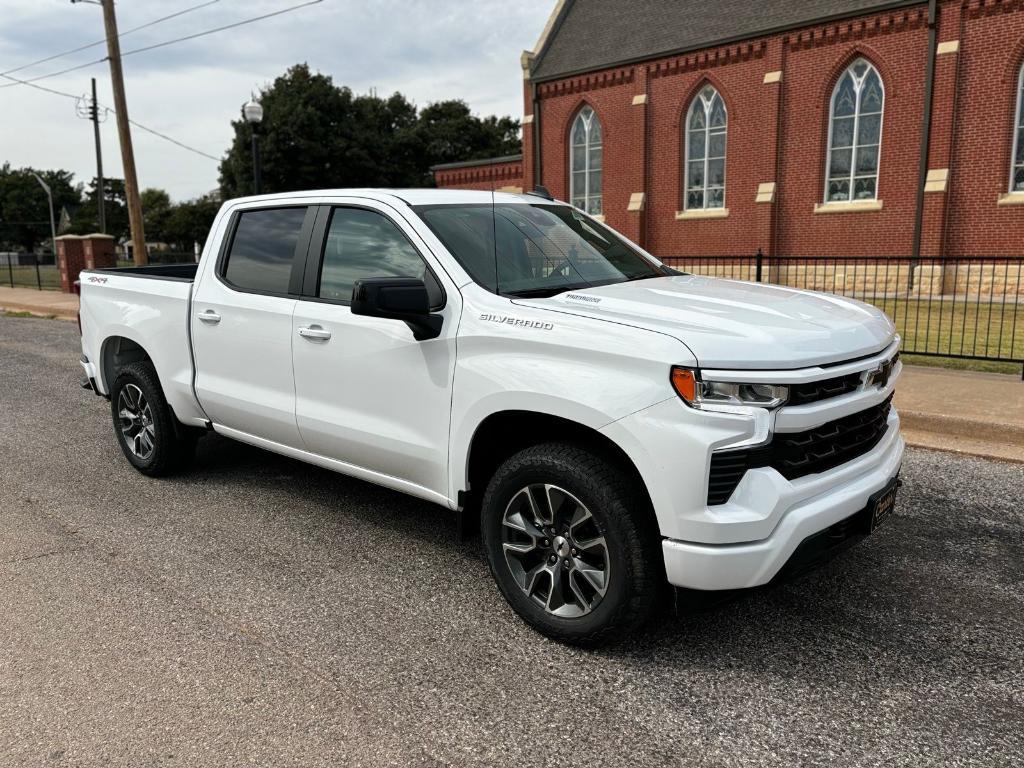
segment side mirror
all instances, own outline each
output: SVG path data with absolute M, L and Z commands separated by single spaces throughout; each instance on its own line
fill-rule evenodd
M 378 277 L 360 279 L 354 282 L 351 304 L 352 314 L 404 321 L 411 329 L 416 340 L 436 338 L 440 333 L 444 319 L 439 315 L 431 314 L 429 295 L 423 280 L 409 277 Z

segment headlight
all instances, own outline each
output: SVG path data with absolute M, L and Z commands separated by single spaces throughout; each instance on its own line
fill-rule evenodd
M 778 407 L 787 401 L 789 394 L 789 386 L 758 383 L 741 383 L 706 381 L 701 380 L 698 372 L 683 367 L 673 367 L 671 371 L 671 382 L 677 394 L 691 407 L 700 408 L 709 405 L 729 405 L 754 406 L 770 409 Z

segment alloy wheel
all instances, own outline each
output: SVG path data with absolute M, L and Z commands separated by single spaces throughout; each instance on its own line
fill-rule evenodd
M 610 560 L 606 540 L 589 509 L 576 496 L 553 484 L 530 484 L 514 494 L 505 511 L 502 523 L 502 542 L 506 563 L 516 582 L 525 594 L 548 613 L 565 618 L 576 618 L 594 611 L 608 590 Z
M 141 390 L 137 385 L 129 383 L 122 388 L 118 397 L 118 413 L 121 431 L 126 445 L 133 455 L 144 461 L 151 457 L 155 448 L 156 437 L 151 408 Z

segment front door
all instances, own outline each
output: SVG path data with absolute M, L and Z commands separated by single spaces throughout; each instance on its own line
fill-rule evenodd
M 305 294 L 295 309 L 292 333 L 297 422 L 306 450 L 373 472 L 388 485 L 388 477 L 447 496 L 448 435 L 455 356 L 455 333 L 461 300 L 453 284 L 445 291 L 436 275 L 442 275 L 420 239 L 398 213 L 383 204 L 363 201 L 323 209 L 312 241 Z M 445 317 L 440 337 L 418 342 L 402 321 L 352 315 L 349 307 L 354 281 L 363 277 L 408 276 L 423 278 L 430 290 L 432 306 Z
M 304 206 L 246 209 L 235 214 L 228 235 L 229 248 L 225 249 L 214 268 L 200 279 L 192 304 L 191 328 L 196 366 L 195 389 L 201 405 L 215 426 L 235 437 L 249 435 L 293 448 L 303 447 L 295 419 L 295 392 L 292 374 L 292 320 L 298 295 L 315 209 Z

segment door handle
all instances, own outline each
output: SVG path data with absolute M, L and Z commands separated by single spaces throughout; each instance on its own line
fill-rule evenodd
M 298 332 L 300 336 L 311 340 L 320 341 L 326 341 L 330 339 L 332 335 L 330 331 L 324 329 L 320 326 L 315 324 L 310 326 L 300 327 Z
M 201 321 L 210 324 L 216 324 L 220 322 L 221 316 L 212 310 L 206 310 L 205 312 L 197 314 L 197 318 Z

